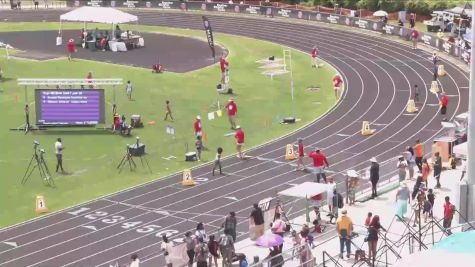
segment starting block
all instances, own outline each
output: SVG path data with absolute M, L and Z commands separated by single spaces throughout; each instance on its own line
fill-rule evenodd
M 439 65 L 438 68 L 438 76 L 444 76 L 446 75 L 446 71 L 445 70 L 444 65 Z
M 37 196 L 36 199 L 35 212 L 38 214 L 44 213 L 48 212 L 48 211 L 45 200 L 43 196 Z
M 182 186 L 193 186 L 195 184 L 193 179 L 192 177 L 191 170 L 189 169 L 185 169 L 183 172 Z
M 438 84 L 438 82 L 436 81 L 432 81 L 430 91 L 435 94 L 438 94 L 440 90 Z
M 418 109 L 415 105 L 414 99 L 409 99 L 407 105 L 406 111 L 409 113 L 415 113 L 419 110 Z
M 368 136 L 373 134 L 375 131 L 376 130 L 370 129 L 370 126 L 368 121 L 363 121 L 362 126 L 361 134 L 364 136 Z
M 292 144 L 287 144 L 286 147 L 285 160 L 294 160 L 298 157 L 296 157 L 294 148 Z

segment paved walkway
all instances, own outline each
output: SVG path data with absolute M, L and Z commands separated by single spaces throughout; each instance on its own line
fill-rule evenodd
M 368 250 L 367 243 L 364 242 L 364 236 L 367 231 L 363 225 L 368 212 L 372 212 L 375 215 L 379 215 L 381 219 L 381 224 L 388 230 L 387 235 L 388 241 L 393 246 L 395 251 L 403 258 L 410 255 L 408 243 L 398 242 L 404 234 L 408 232 L 407 225 L 412 225 L 414 220 L 410 219 L 407 220 L 409 224 L 405 224 L 395 220 L 395 203 L 396 189 L 379 196 L 375 199 L 363 202 L 358 202 L 353 206 L 345 205 L 344 209 L 348 210 L 348 216 L 351 217 L 355 226 L 355 231 L 361 235 L 353 239 L 352 254 L 356 250 L 355 245 L 366 251 L 366 256 Z M 445 196 L 449 196 L 455 206 L 458 207 L 456 196 L 457 189 L 460 184 L 461 171 L 459 166 L 459 169 L 453 170 L 446 170 L 442 172 L 441 179 L 442 188 L 434 190 L 436 196 L 433 212 L 436 219 L 443 219 L 443 205 Z M 322 234 L 314 234 L 316 247 L 312 250 L 313 254 L 316 258 L 318 264 L 321 264 L 323 259 L 322 254 L 325 251 L 336 259 L 343 266 L 351 266 L 355 263 L 354 256 L 349 259 L 339 260 L 337 256 L 339 252 L 339 241 L 336 237 L 336 233 L 333 226 L 329 231 Z M 268 250 L 255 246 L 253 241 L 246 239 L 236 244 L 236 249 L 238 253 L 244 253 L 250 263 L 255 255 L 262 259 L 268 255 Z M 422 238 L 424 242 L 430 248 L 432 241 L 431 231 L 429 230 Z M 434 227 L 434 238 L 435 242 L 446 236 L 444 236 L 439 228 Z M 452 226 L 454 232 L 460 232 L 459 221 L 459 216 L 456 214 Z M 292 248 L 292 242 L 290 236 L 285 236 L 284 250 Z M 394 253 L 388 251 L 388 262 L 393 263 L 397 260 Z M 283 266 L 295 266 L 299 264 L 297 260 L 290 260 Z M 305 220 L 304 215 L 292 221 L 297 224 L 302 224 Z M 411 193 L 415 182 L 414 180 L 406 180 Z M 435 188 L 435 180 L 430 175 L 429 188 Z M 413 249 L 415 254 L 419 249 L 416 240 Z M 413 211 L 409 210 L 406 216 L 409 217 Z M 327 262 L 327 266 L 335 266 L 335 264 Z M 382 245 L 384 241 L 380 239 L 378 246 Z M 411 230 L 417 232 L 418 225 Z M 386 266 L 381 261 L 378 266 Z M 324 221 L 329 217 L 323 216 Z M 421 223 L 422 228 L 427 224 Z M 313 220 L 312 213 L 311 214 L 311 221 Z M 459 267 L 469 265 L 458 265 Z M 396 246 L 402 243 L 405 245 Z M 296 225 L 296 229 L 301 228 Z M 384 255 L 381 259 L 385 259 Z

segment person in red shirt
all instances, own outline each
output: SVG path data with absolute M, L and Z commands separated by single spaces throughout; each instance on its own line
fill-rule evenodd
M 236 127 L 236 119 L 235 119 L 237 112 L 237 106 L 233 100 L 231 97 L 225 107 L 225 109 L 227 109 L 228 114 L 228 118 L 231 125 L 231 129 L 234 130 Z
M 327 183 L 325 171 L 325 167 L 329 167 L 329 165 L 326 157 L 325 154 L 321 153 L 319 149 L 315 147 L 315 151 L 310 153 L 308 156 L 313 159 L 313 165 L 315 169 L 317 181 L 317 183 L 320 183 L 320 178 L 322 177 L 323 178 L 325 183 Z
M 88 74 L 86 78 L 87 78 L 89 85 L 90 83 L 89 88 L 91 89 L 95 88 L 94 87 L 92 83 L 93 83 L 92 81 L 93 79 L 92 72 L 88 72 Z
M 194 129 L 195 135 L 197 138 L 202 136 L 202 132 L 201 119 L 199 115 L 196 118 L 196 119 L 194 123 Z
M 445 115 L 447 110 L 448 100 L 448 99 L 445 93 L 443 92 L 442 91 L 441 96 L 442 96 L 440 102 L 440 113 L 441 115 Z
M 312 67 L 318 68 L 317 59 L 317 55 L 318 53 L 316 45 L 315 47 L 314 45 L 311 51 L 312 63 Z
M 340 98 L 339 97 L 341 85 L 342 85 L 343 81 L 339 74 L 337 73 L 333 78 L 334 91 L 336 99 Z
M 72 59 L 72 54 L 76 51 L 74 43 L 74 40 L 73 39 L 69 39 L 68 43 L 67 44 L 68 60 L 71 61 Z
M 417 49 L 417 45 L 419 34 L 419 32 L 413 27 L 411 30 L 410 37 L 413 43 L 413 48 L 414 50 Z
M 455 207 L 454 205 L 450 203 L 450 199 L 449 196 L 446 196 L 445 199 L 445 203 L 443 207 L 444 209 L 444 213 L 443 226 L 449 235 L 452 234 L 451 231 L 451 224 L 453 217 L 454 212 L 455 214 Z
M 302 170 L 304 171 L 308 169 L 306 167 L 303 160 L 305 155 L 304 150 L 303 140 L 304 139 L 300 138 L 298 140 L 298 155 L 297 166 L 295 170 Z M 299 168 L 302 167 L 302 169 Z
M 238 158 L 243 159 L 244 159 L 244 155 L 242 151 L 242 149 L 244 145 L 245 134 L 244 133 L 239 125 L 237 125 L 236 128 L 237 130 L 234 137 L 235 137 L 237 145 L 236 144 L 236 148 L 238 153 Z
M 372 212 L 368 212 L 368 214 L 365 220 L 365 221 L 364 225 L 367 226 L 369 226 L 372 219 Z
M 224 56 L 225 55 L 221 56 L 220 60 L 221 78 L 221 83 L 224 84 L 225 82 L 225 77 L 227 74 L 229 66 L 229 62 L 226 61 Z

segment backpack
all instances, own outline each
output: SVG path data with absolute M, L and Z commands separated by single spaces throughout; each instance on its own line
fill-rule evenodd
M 344 201 L 342 195 L 339 193 L 337 193 L 337 200 L 338 208 L 340 208 L 340 209 L 344 207 Z
M 227 246 L 229 242 L 228 237 L 228 235 L 223 235 L 220 240 L 219 245 L 221 247 L 225 247 Z

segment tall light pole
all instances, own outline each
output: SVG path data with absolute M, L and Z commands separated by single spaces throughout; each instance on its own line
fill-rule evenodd
M 468 117 L 467 138 L 468 136 L 467 153 L 467 160 L 466 164 L 467 168 L 467 173 L 468 195 L 466 200 L 467 202 L 467 212 L 464 216 L 466 217 L 468 222 L 475 220 L 475 94 L 475 62 L 474 58 L 475 54 L 475 33 L 474 29 L 475 21 L 475 0 L 472 0 L 472 7 L 471 44 L 470 67 L 470 75 L 469 96 Z

